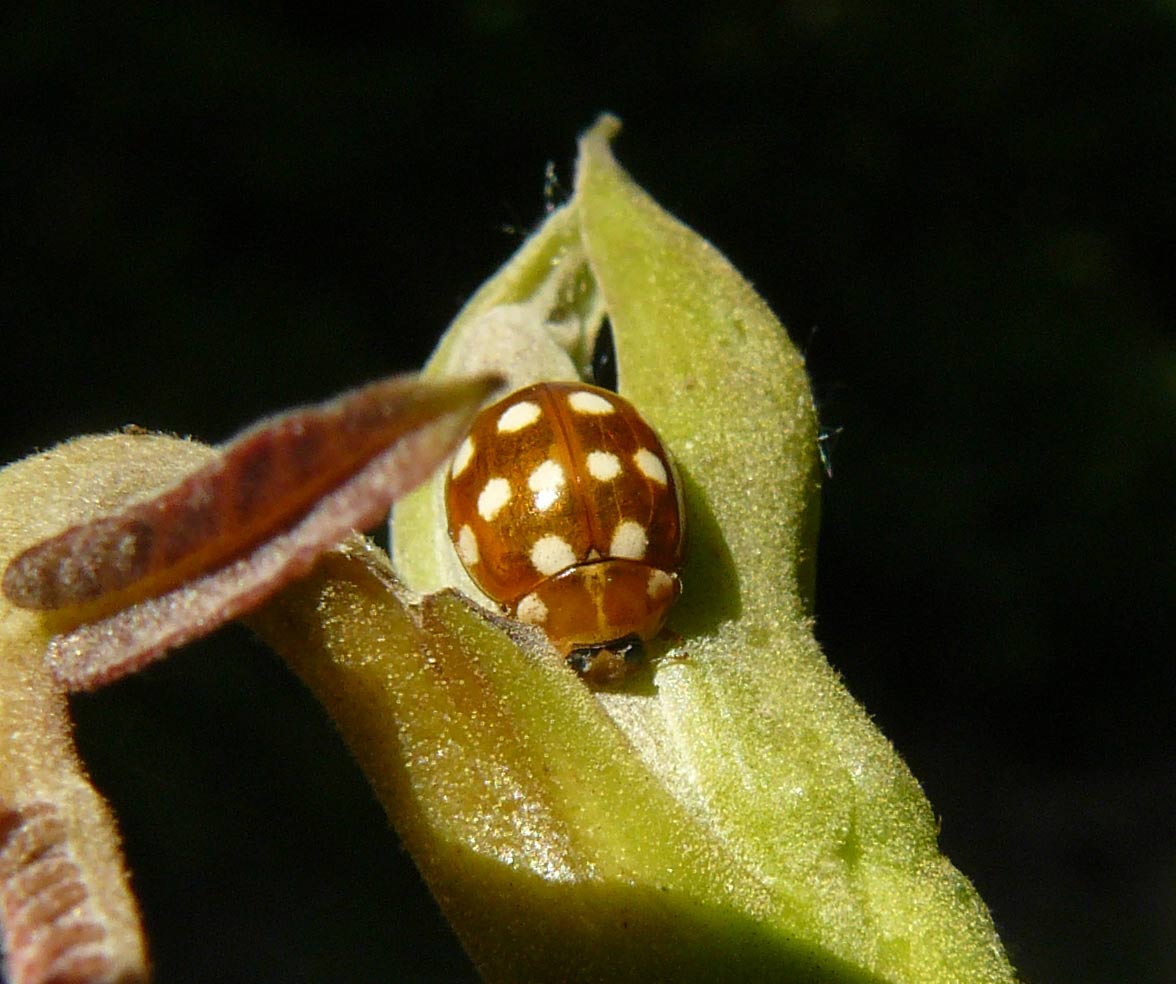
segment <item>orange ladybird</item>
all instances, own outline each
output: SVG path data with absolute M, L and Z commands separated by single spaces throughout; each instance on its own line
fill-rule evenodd
M 445 485 L 449 533 L 464 567 L 483 592 L 519 621 L 541 627 L 555 648 L 591 683 L 608 683 L 624 675 L 633 661 L 636 643 L 656 636 L 680 591 L 679 572 L 683 562 L 684 520 L 680 486 L 665 446 L 632 405 L 615 393 L 583 383 L 534 383 L 482 410 L 454 456 Z

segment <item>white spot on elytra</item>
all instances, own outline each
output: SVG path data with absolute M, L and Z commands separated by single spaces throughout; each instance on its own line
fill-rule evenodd
M 479 515 L 488 522 L 509 502 L 511 495 L 510 483 L 505 478 L 494 477 L 487 482 L 478 497 L 477 506 Z
M 652 599 L 657 599 L 662 597 L 669 593 L 672 587 L 673 579 L 667 572 L 659 569 L 654 569 L 650 573 L 647 583 L 647 595 Z
M 506 409 L 499 417 L 497 423 L 497 430 L 501 433 L 514 433 L 529 426 L 539 419 L 541 410 L 538 404 L 530 401 L 524 401 L 515 404 Z
M 609 555 L 613 557 L 636 560 L 641 559 L 644 555 L 648 540 L 646 531 L 642 525 L 632 520 L 624 520 L 616 527 L 610 544 Z
M 586 462 L 589 474 L 596 480 L 604 482 L 610 481 L 619 475 L 621 470 L 620 462 L 616 455 L 610 452 L 592 451 L 587 456 Z
M 547 619 L 548 609 L 546 605 L 534 592 L 525 596 L 519 603 L 516 610 L 516 617 L 522 622 L 533 625 L 542 626 Z
M 571 546 L 561 537 L 554 535 L 545 535 L 535 542 L 530 552 L 530 559 L 533 566 L 539 573 L 548 576 L 556 574 L 574 564 L 576 559 Z
M 576 391 L 569 395 L 568 402 L 572 410 L 578 413 L 593 415 L 601 415 L 613 413 L 615 408 L 611 402 L 595 392 L 587 391 Z
M 537 510 L 543 511 L 549 508 L 558 498 L 565 481 L 563 471 L 559 464 L 551 460 L 545 460 L 528 476 L 528 487 L 535 493 L 534 505 Z
M 474 444 L 472 438 L 467 436 L 463 441 L 457 450 L 454 456 L 451 467 L 451 476 L 456 479 L 468 466 L 472 458 L 474 450 Z
M 459 557 L 465 566 L 469 568 L 477 564 L 479 560 L 479 551 L 476 537 L 471 527 L 466 523 L 459 531 L 456 546 Z
M 648 449 L 641 448 L 634 455 L 634 460 L 639 470 L 649 479 L 662 485 L 667 484 L 667 474 L 666 469 L 661 459 Z

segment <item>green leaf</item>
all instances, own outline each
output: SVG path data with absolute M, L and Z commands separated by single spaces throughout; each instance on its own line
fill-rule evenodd
M 451 585 L 487 606 L 462 572 L 446 536 L 439 477 L 396 510 L 393 533 L 397 569 L 425 603 L 404 606 L 414 627 L 411 705 L 398 695 L 397 748 L 385 767 L 400 777 L 387 805 L 473 958 L 491 978 L 610 979 L 649 976 L 718 980 L 759 974 L 773 979 L 894 982 L 1007 981 L 1015 979 L 986 909 L 969 882 L 937 851 L 935 818 L 914 777 L 826 662 L 812 635 L 811 599 L 819 482 L 817 425 L 803 360 L 763 301 L 715 248 L 662 210 L 616 163 L 608 146 L 619 124 L 605 116 L 582 140 L 574 194 L 471 301 L 438 349 L 428 374 L 504 371 L 515 384 L 580 371 L 605 313 L 614 327 L 621 391 L 648 417 L 673 453 L 684 481 L 689 547 L 682 599 L 668 621 L 680 644 L 651 646 L 652 665 L 621 691 L 592 693 L 536 638 L 439 590 Z
M 49 672 L 43 657 L 53 629 L 43 613 L 18 608 L 0 593 L 0 917 L 5 980 L 93 980 L 146 981 L 149 971 L 139 916 L 119 846 L 120 840 L 110 808 L 90 783 L 73 742 L 66 693 Z M 207 462 L 212 450 L 194 443 L 160 436 L 116 434 L 79 438 L 0 469 L 0 572 L 24 549 L 74 523 L 94 518 L 158 483 L 170 481 Z

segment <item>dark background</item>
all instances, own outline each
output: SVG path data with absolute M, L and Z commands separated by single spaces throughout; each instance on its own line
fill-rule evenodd
M 1170 2 L 946 2 L 801 0 L 635 12 L 623 5 L 484 0 L 404 14 L 311 16 L 277 4 L 90 5 L 46 2 L 0 15 L 0 335 L 4 360 L 0 452 L 9 460 L 69 435 L 132 423 L 220 440 L 259 414 L 418 364 L 466 296 L 505 259 L 541 214 L 544 163 L 569 180 L 574 138 L 604 108 L 625 119 L 618 156 L 661 202 L 712 240 L 754 281 L 806 350 L 826 426 L 840 429 L 824 501 L 817 630 L 832 661 L 908 761 L 942 819 L 942 846 L 986 898 L 1015 963 L 1029 982 L 1176 980 L 1173 670 L 1176 248 L 1176 10 Z M 266 651 L 232 628 L 141 676 L 75 704 L 86 758 L 120 814 L 161 982 L 467 980 L 472 973 L 322 714 Z

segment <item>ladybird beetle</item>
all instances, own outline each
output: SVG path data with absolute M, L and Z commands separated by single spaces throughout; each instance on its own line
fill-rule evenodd
M 462 564 L 481 590 L 514 618 L 542 629 L 553 645 L 589 683 L 610 683 L 623 676 L 637 656 L 636 644 L 657 634 L 680 591 L 678 572 L 683 562 L 684 521 L 680 485 L 665 446 L 631 404 L 613 392 L 582 383 L 546 382 L 524 387 L 480 412 L 455 454 L 447 476 L 445 494 L 449 533 Z

